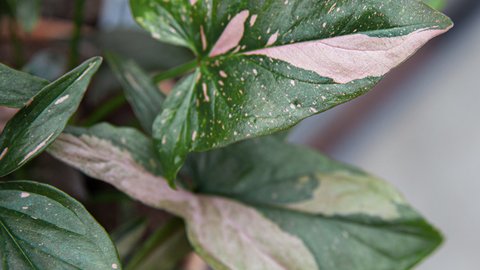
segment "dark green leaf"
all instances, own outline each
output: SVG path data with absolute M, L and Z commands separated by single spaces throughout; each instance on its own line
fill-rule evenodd
M 153 122 L 155 118 L 161 111 L 163 102 L 165 97 L 155 85 L 149 76 L 133 61 L 123 59 L 119 56 L 108 52 L 106 56 L 108 62 L 115 75 L 122 85 L 126 96 L 136 115 L 145 131 L 151 134 Z
M 23 72 L 12 69 L 7 66 L 0 64 L 0 106 L 4 106 L 16 108 L 21 108 L 34 96 L 44 87 L 50 82 L 45 80 L 28 74 Z
M 86 90 L 91 78 L 101 64 L 102 58 L 96 57 L 87 61 L 54 82 L 47 85 L 36 95 L 9 121 L 0 137 L 0 176 L 6 175 L 23 165 L 41 152 L 62 132 L 71 116 L 76 110 Z
M 447 17 L 416 0 L 284 0 L 269 1 L 247 0 L 215 1 L 204 0 L 192 1 L 131 0 L 132 11 L 138 23 L 159 40 L 188 47 L 197 55 L 198 61 L 195 74 L 175 89 L 164 104 L 165 110 L 155 122 L 154 134 L 168 179 L 173 180 L 188 152 L 204 151 L 245 139 L 268 134 L 287 129 L 307 117 L 321 112 L 348 101 L 368 91 L 390 70 L 405 60 L 430 39 L 447 31 L 453 25 Z
M 66 194 L 52 187 L 34 182 L 20 181 L 0 183 L 0 256 L 2 260 L 1 269 L 7 270 L 36 269 L 120 269 L 120 265 L 115 248 L 107 234 L 81 204 Z

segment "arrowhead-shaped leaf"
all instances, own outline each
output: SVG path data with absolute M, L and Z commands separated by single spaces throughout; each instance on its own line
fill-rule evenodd
M 122 85 L 127 99 L 145 131 L 151 134 L 153 122 L 155 118 L 162 110 L 162 104 L 165 98 L 158 88 L 153 82 L 151 78 L 133 61 L 123 59 L 119 56 L 112 53 L 108 53 L 106 58 L 114 73 Z
M 34 182 L 20 181 L 0 183 L 0 255 L 2 263 L 1 269 L 7 270 L 28 269 L 50 269 L 54 270 L 67 269 L 120 269 L 120 265 L 115 248 L 104 230 L 85 209 L 81 204 L 64 193 L 52 187 Z
M 135 19 L 158 40 L 189 47 L 197 56 L 198 61 L 195 73 L 175 89 L 164 104 L 165 110 L 155 122 L 154 133 L 165 169 L 167 178 L 172 181 L 179 170 L 188 152 L 208 150 L 248 138 L 272 133 L 289 128 L 308 116 L 319 113 L 352 99 L 370 90 L 386 73 L 409 57 L 430 39 L 447 31 L 453 25 L 447 17 L 417 0 L 330 0 L 278 0 L 274 1 L 240 0 L 219 1 L 203 0 L 194 1 L 130 0 Z
M 23 165 L 31 159 L 40 153 L 62 132 L 71 116 L 76 110 L 86 90 L 91 78 L 102 62 L 102 58 L 96 57 L 85 62 L 62 77 L 46 86 L 27 103 L 7 124 L 3 132 L 0 136 L 0 176 L 7 175 Z
M 126 137 L 125 129 L 104 128 L 96 131 L 77 129 L 75 134 L 62 134 L 49 151 L 56 157 L 92 176 L 104 180 L 136 199 L 150 206 L 164 209 L 185 218 L 189 239 L 196 250 L 215 269 L 276 269 L 375 270 L 386 269 L 399 270 L 408 269 L 434 250 L 441 241 L 441 235 L 407 204 L 401 195 L 386 183 L 357 169 L 335 162 L 315 152 L 271 138 L 249 141 L 211 152 L 197 155 L 190 160 L 188 168 L 197 194 L 181 189 L 176 191 L 168 188 L 161 177 L 157 177 L 145 165 L 145 158 L 139 158 L 143 149 L 151 144 L 146 138 L 138 136 L 146 145 L 140 148 L 120 146 L 110 138 L 117 136 Z
M 4 65 L 0 63 L 0 106 L 3 106 L 17 108 L 21 108 L 34 96 L 44 87 L 49 83 L 48 81 L 31 75 L 20 71 L 15 70 Z

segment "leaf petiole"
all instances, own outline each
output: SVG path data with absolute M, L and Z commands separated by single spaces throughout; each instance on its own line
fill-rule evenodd
M 178 77 L 187 73 L 193 69 L 197 66 L 197 60 L 193 60 L 191 61 L 161 73 L 154 75 L 153 80 L 156 83 L 158 83 L 165 80 L 170 79 L 177 77 Z

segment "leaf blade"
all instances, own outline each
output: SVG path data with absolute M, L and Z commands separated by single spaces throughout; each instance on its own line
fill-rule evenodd
M 42 151 L 61 133 L 70 117 L 76 110 L 87 88 L 89 81 L 100 65 L 102 60 L 98 57 L 88 60 L 56 81 L 51 83 L 42 89 L 38 94 L 33 97 L 31 102 L 20 110 L 7 124 L 3 132 L 0 136 L 0 161 L 0 175 L 3 176 L 8 174 L 23 165 Z
M 151 79 L 135 62 L 123 59 L 119 56 L 108 52 L 106 58 L 115 75 L 122 85 L 125 94 L 136 115 L 145 131 L 151 134 L 152 130 L 152 126 L 155 118 L 161 111 L 165 97 L 155 85 Z
M 45 86 L 48 85 L 49 82 L 45 80 L 23 72 L 12 69 L 5 65 L 0 64 L 0 106 L 3 106 L 15 108 L 20 108 L 22 107 Z
M 263 2 L 253 1 L 234 1 L 222 2 L 198 1 L 190 3 L 179 1 L 138 0 L 131 2 L 133 12 L 139 24 L 159 40 L 189 47 L 200 59 L 196 72 L 200 74 L 190 87 L 192 97 L 189 106 L 182 106 L 184 119 L 175 121 L 175 125 L 156 124 L 154 138 L 178 138 L 169 142 L 176 145 L 158 147 L 167 171 L 178 172 L 184 156 L 189 152 L 205 151 L 250 138 L 274 133 L 289 128 L 305 118 L 337 106 L 369 91 L 389 71 L 407 59 L 430 39 L 447 31 L 452 25 L 449 18 L 416 0 L 388 1 L 338 1 L 300 0 Z M 189 130 L 190 136 L 178 136 L 179 130 Z M 174 104 L 178 97 L 167 97 L 166 103 Z M 172 93 L 182 95 L 185 87 L 179 87 Z M 167 112 L 160 118 L 167 123 L 171 115 Z M 169 181 L 174 181 L 174 173 L 166 175 Z
M 103 228 L 94 220 L 81 204 L 59 190 L 46 185 L 28 181 L 0 182 L 0 220 L 2 233 L 9 236 L 1 238 L 3 243 L 1 252 L 4 269 L 72 269 L 85 268 L 119 269 L 120 265 L 116 251 L 110 239 Z M 18 251 L 13 250 L 12 243 Z
M 215 269 L 334 269 L 338 270 L 361 269 L 369 270 L 392 269 L 408 269 L 433 251 L 441 242 L 441 235 L 420 216 L 406 204 L 402 196 L 389 185 L 357 169 L 332 161 L 318 153 L 271 138 L 249 141 L 214 151 L 195 155 L 188 162 L 188 175 L 193 182 L 193 188 L 200 193 L 194 194 L 180 188 L 176 191 L 170 189 L 161 177 L 154 177 L 137 160 L 135 152 L 143 152 L 131 148 L 127 154 L 104 135 L 101 141 L 92 132 L 62 135 L 50 150 L 58 158 L 94 177 L 106 181 L 131 196 L 150 206 L 164 209 L 185 219 L 189 238 L 196 251 Z M 98 167 L 99 159 L 109 167 Z M 101 157 L 109 148 L 112 154 Z M 110 138 L 119 132 L 112 129 Z

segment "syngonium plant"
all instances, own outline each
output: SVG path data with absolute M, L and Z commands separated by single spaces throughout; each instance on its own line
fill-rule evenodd
M 101 63 L 101 58 L 92 58 L 52 83 L 0 64 L 0 105 L 21 109 L 4 129 L 0 139 L 0 174 L 4 176 L 19 168 L 44 150 L 88 175 L 111 184 L 131 197 L 149 206 L 165 210 L 183 219 L 188 239 L 196 252 L 214 269 L 329 269 L 342 270 L 409 269 L 428 255 L 441 243 L 441 235 L 411 207 L 399 193 L 387 183 L 359 169 L 334 161 L 314 151 L 285 142 L 284 136 L 272 134 L 288 129 L 306 117 L 317 114 L 366 93 L 388 72 L 408 58 L 430 39 L 447 31 L 453 25 L 448 17 L 415 0 L 145 0 L 130 0 L 134 19 L 157 40 L 189 48 L 196 57 L 193 61 L 152 78 L 136 64 L 115 54 L 107 54 L 107 60 L 125 90 L 125 94 L 144 131 L 128 127 L 117 127 L 104 123 L 88 127 L 64 127 L 78 106 L 91 78 Z M 29 181 L 0 182 L 0 253 L 3 269 L 120 269 L 122 265 L 113 244 L 105 232 L 79 203 L 55 188 Z M 164 79 L 182 77 L 167 97 L 155 85 Z M 138 261 L 128 269 L 152 269 Z M 160 262 L 155 269 L 172 269 Z

